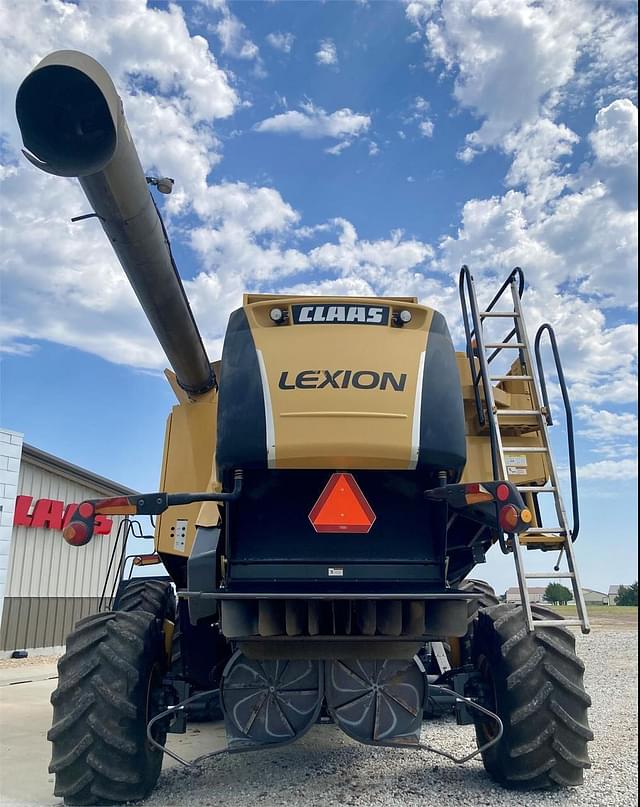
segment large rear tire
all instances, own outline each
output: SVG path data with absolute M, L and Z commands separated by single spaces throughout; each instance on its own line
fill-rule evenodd
M 58 662 L 59 682 L 51 697 L 53 707 L 53 724 L 47 736 L 53 747 L 49 771 L 55 774 L 55 795 L 63 798 L 66 805 L 114 804 L 143 799 L 152 791 L 160 774 L 163 754 L 148 742 L 146 732 L 147 721 L 161 710 L 162 676 L 165 665 L 163 640 L 160 625 L 152 614 L 145 612 L 105 612 L 81 620 L 67 639 L 67 651 Z M 154 738 L 161 744 L 165 744 L 166 726 L 159 726 Z
M 532 633 L 527 632 L 523 611 L 519 605 L 502 604 L 479 611 L 472 641 L 472 654 L 474 665 L 484 679 L 485 705 L 500 715 L 505 732 L 498 743 L 483 753 L 484 766 L 491 777 L 503 786 L 524 789 L 538 789 L 556 786 L 576 786 L 583 783 L 583 770 L 590 767 L 587 744 L 594 736 L 588 725 L 587 710 L 592 702 L 583 685 L 584 664 L 575 653 L 575 636 L 565 628 L 552 626 L 538 629 Z M 495 733 L 495 725 L 484 718 L 476 718 L 477 745 L 485 744 Z M 549 610 L 532 605 L 535 619 L 549 619 Z

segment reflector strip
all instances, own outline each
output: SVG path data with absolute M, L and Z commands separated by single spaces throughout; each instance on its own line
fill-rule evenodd
M 408 469 L 412 471 L 416 469 L 419 457 L 420 445 L 420 437 L 421 415 L 424 368 L 426 355 L 426 351 L 423 351 L 420 356 L 418 366 L 416 389 L 412 427 L 412 437 L 411 454 Z
M 346 473 L 334 473 L 329 480 L 309 515 L 309 519 L 316 532 L 333 532 L 368 533 L 376 518 L 375 514 L 366 499 L 352 474 Z
M 275 468 L 276 464 L 276 451 L 274 421 L 268 378 L 262 350 L 256 349 L 256 351 L 261 378 L 265 415 L 265 427 L 267 447 L 267 463 L 269 468 Z

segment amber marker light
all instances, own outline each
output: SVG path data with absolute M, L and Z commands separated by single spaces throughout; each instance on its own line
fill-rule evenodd
M 529 524 L 532 522 L 533 517 L 531 512 L 528 508 L 524 508 L 520 514 L 520 518 L 524 524 Z
M 470 483 L 465 486 L 465 500 L 467 505 L 479 504 L 490 501 L 493 501 L 493 496 L 488 490 L 478 483 Z

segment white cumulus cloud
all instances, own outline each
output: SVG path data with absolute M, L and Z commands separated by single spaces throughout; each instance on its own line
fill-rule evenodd
M 609 91 L 634 93 L 634 80 L 637 74 L 635 51 L 635 17 L 625 3 L 600 3 L 595 0 L 511 0 L 507 3 L 497 0 L 470 3 L 465 0 L 443 0 L 439 2 L 410 2 L 406 8 L 407 19 L 424 35 L 427 57 L 433 64 L 440 62 L 455 77 L 454 96 L 461 105 L 472 110 L 481 121 L 480 128 L 468 134 L 466 148 L 460 150 L 461 157 L 468 161 L 475 151 L 500 144 L 509 132 L 552 112 L 576 85 L 584 96 L 586 85 L 603 76 L 609 78 Z M 589 67 L 578 71 L 578 63 L 582 57 L 590 59 Z
M 289 134 L 296 134 L 304 138 L 311 139 L 331 138 L 336 139 L 350 139 L 366 132 L 371 124 L 371 118 L 367 115 L 355 112 L 349 108 L 340 109 L 330 113 L 310 103 L 304 103 L 300 110 L 290 110 L 259 122 L 255 127 L 256 131 L 266 133 Z
M 613 481 L 625 482 L 624 481 L 636 479 L 638 475 L 638 465 L 636 460 L 630 459 L 624 459 L 620 460 L 603 460 L 578 466 L 578 480 Z
M 286 53 L 290 53 L 293 47 L 295 37 L 292 33 L 272 32 L 267 35 L 266 40 L 269 45 L 276 50 Z
M 338 61 L 337 49 L 335 43 L 330 39 L 325 39 L 320 42 L 319 47 L 315 55 L 316 60 L 318 64 L 328 66 L 337 65 Z
M 220 7 L 222 14 L 220 21 L 213 27 L 221 43 L 222 52 L 238 59 L 253 60 L 259 58 L 259 48 L 248 36 L 245 25 L 230 11 L 226 3 L 222 3 Z

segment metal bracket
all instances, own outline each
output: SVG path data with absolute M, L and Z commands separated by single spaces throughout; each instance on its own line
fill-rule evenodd
M 424 744 L 402 747 L 409 749 L 413 748 L 427 751 L 446 758 L 458 765 L 462 765 L 481 754 L 498 743 L 503 736 L 504 728 L 502 721 L 498 715 L 468 697 L 461 695 L 448 687 L 442 685 L 430 684 L 428 688 L 453 697 L 457 704 L 464 704 L 469 708 L 477 711 L 493 720 L 498 728 L 496 736 L 469 754 L 462 757 L 458 757 L 446 751 Z M 175 716 L 177 712 L 184 711 L 185 707 L 196 700 L 215 694 L 219 694 L 220 689 L 213 689 L 197 693 L 153 717 L 148 723 L 146 733 L 149 743 L 155 748 L 168 755 L 176 761 L 188 768 L 195 768 L 206 760 L 230 752 L 229 747 L 204 754 L 191 761 L 186 760 L 174 752 L 157 742 L 152 735 L 154 725 L 165 718 Z
M 451 689 L 442 685 L 430 684 L 429 689 L 431 690 L 435 689 L 444 694 L 454 697 L 457 704 L 465 704 L 467 708 L 474 709 L 495 721 L 498 729 L 496 736 L 489 741 L 478 748 L 474 752 L 462 757 L 457 757 L 450 753 L 425 744 L 419 744 L 416 748 L 430 752 L 446 758 L 458 765 L 462 765 L 481 754 L 498 743 L 503 736 L 504 728 L 502 721 L 498 715 L 482 706 L 470 698 L 463 696 Z
M 73 217 L 69 220 L 74 223 L 88 219 L 93 218 L 97 218 L 101 221 L 106 221 L 103 217 L 98 214 L 94 212 L 94 213 L 85 214 Z
M 188 704 L 205 697 L 215 694 L 219 694 L 220 689 L 213 689 L 197 693 L 176 704 L 169 707 L 164 711 L 155 716 L 148 722 L 146 731 L 147 739 L 152 746 L 166 754 L 181 764 L 188 768 L 194 768 L 206 759 L 229 752 L 229 748 L 220 749 L 200 756 L 191 761 L 186 760 L 174 752 L 157 742 L 152 735 L 153 728 L 156 723 L 168 717 L 178 716 L 177 713 L 184 712 L 185 708 Z

